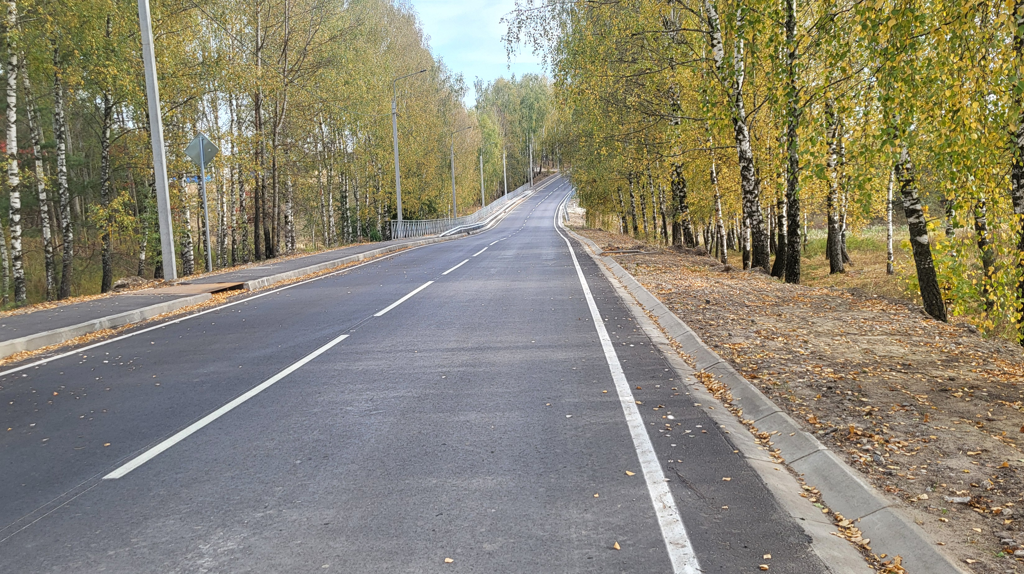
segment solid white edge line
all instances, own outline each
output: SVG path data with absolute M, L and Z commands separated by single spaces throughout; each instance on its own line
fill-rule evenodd
M 648 488 L 674 572 L 678 574 L 699 574 L 700 567 L 673 497 L 630 388 L 593 296 L 570 241 L 560 230 L 562 220 L 558 218 L 564 198 L 555 213 L 553 222 L 556 231 L 567 244 L 611 373 L 639 460 L 642 472 Z
M 428 282 L 419 287 L 384 309 L 374 314 L 374 317 L 380 317 L 412 297 L 433 283 L 433 281 L 428 281 Z
M 465 260 L 446 271 L 442 273 L 442 277 L 448 274 L 457 269 L 469 261 L 471 259 L 467 259 Z
M 350 336 L 346 334 L 338 337 L 309 354 L 264 382 L 243 394 L 143 453 L 117 469 L 103 477 L 104 480 L 118 479 L 147 462 L 230 411 L 286 377 L 320 355 Z
M 500 241 L 500 240 L 501 239 L 497 240 L 489 244 L 489 246 L 493 246 L 494 245 Z
M 475 257 L 481 254 L 489 248 L 487 247 L 485 247 L 479 251 L 471 256 L 474 257 Z

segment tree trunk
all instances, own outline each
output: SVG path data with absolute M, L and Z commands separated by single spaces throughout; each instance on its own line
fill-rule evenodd
M 737 38 L 734 45 L 731 93 L 732 117 L 741 181 L 743 215 L 749 222 L 752 238 L 752 265 L 769 271 L 770 267 L 769 243 L 762 219 L 760 201 L 760 183 L 756 170 L 744 100 L 745 62 L 745 46 L 742 38 Z M 711 0 L 704 0 L 705 13 L 709 27 L 712 52 L 716 68 L 723 77 L 729 75 L 724 68 L 724 47 L 719 16 Z M 740 32 L 743 28 L 743 14 L 742 7 L 737 11 L 735 26 Z
M 1017 121 L 1012 140 L 1013 158 L 1011 170 L 1011 194 L 1014 211 L 1017 217 L 1017 227 L 1016 232 L 1018 237 L 1017 256 L 1018 279 L 1017 292 L 1018 330 L 1020 337 L 1019 342 L 1024 346 L 1024 92 L 1017 87 L 1015 92 L 1014 103 Z M 1016 21 L 1014 37 L 1014 50 L 1017 62 L 1024 61 L 1024 0 L 1015 0 L 1014 5 L 1014 14 Z
M 42 151 L 43 136 L 38 109 L 35 103 L 24 55 L 20 59 L 22 83 L 25 94 L 26 107 L 30 136 L 32 140 L 35 175 L 40 214 L 42 239 L 43 241 L 46 300 L 51 301 L 57 296 L 56 279 L 56 273 L 53 248 L 53 243 Z
M 16 0 L 7 0 L 6 39 L 8 54 L 7 71 L 7 163 L 9 200 L 11 255 L 14 293 L 14 303 L 19 306 L 27 301 L 27 289 L 24 268 L 22 240 L 20 180 L 20 172 L 17 154 L 18 150 L 17 133 L 17 100 L 19 64 L 17 38 L 17 25 L 18 17 Z
M 284 215 L 285 233 L 285 246 L 287 255 L 295 252 L 296 248 L 296 241 L 293 214 L 293 187 L 291 173 L 285 175 L 286 181 L 286 190 Z
M 990 234 L 987 223 L 987 210 L 985 197 L 982 195 L 975 206 L 974 223 L 978 248 L 980 253 L 983 272 L 982 290 L 986 311 L 991 312 L 994 307 L 994 299 L 992 295 L 996 260 L 995 250 L 990 238 Z
M 150 232 L 150 224 L 151 220 L 150 211 L 156 200 L 156 195 L 155 174 L 151 172 L 147 182 L 147 191 L 146 200 L 142 202 L 144 206 L 150 206 L 141 212 L 142 221 L 138 256 L 137 275 L 141 277 L 145 277 L 145 268 L 147 256 L 148 243 Z
M 826 101 L 825 112 L 828 123 L 826 130 L 826 144 L 828 148 L 826 163 L 826 167 L 828 178 L 827 211 L 827 231 L 826 254 L 830 264 L 830 274 L 843 273 L 844 269 L 841 248 L 839 209 L 838 142 L 839 118 L 835 111 L 833 101 Z
M 56 152 L 56 165 L 57 185 L 62 233 L 62 271 L 58 299 L 70 298 L 73 274 L 74 240 L 70 193 L 68 185 L 67 156 L 68 134 L 65 111 L 62 75 L 63 70 L 59 50 L 54 44 L 53 49 L 54 79 L 54 112 L 53 117 Z
M 109 88 L 104 88 L 101 98 L 102 102 L 101 148 L 100 194 L 106 217 L 102 223 L 102 268 L 101 293 L 111 292 L 113 281 L 112 246 L 112 239 L 113 215 L 110 210 L 111 198 L 111 165 L 110 152 L 114 105 L 112 95 Z M 108 43 L 111 39 L 112 27 L 111 17 L 108 13 L 106 20 L 106 39 Z
M 662 238 L 666 246 L 670 242 L 667 226 L 666 207 L 664 188 L 660 186 L 658 195 L 659 201 L 659 211 L 661 219 L 661 230 Z
M 780 278 L 785 278 L 787 263 L 787 203 L 785 193 L 780 193 L 778 199 L 776 207 L 776 230 L 777 234 L 776 249 L 776 256 L 771 275 Z
M 629 213 L 631 220 L 634 237 L 640 237 L 640 229 L 637 223 L 636 204 L 634 189 L 634 185 L 632 177 L 628 178 L 629 190 Z
M 904 211 L 909 226 L 910 242 L 912 246 L 920 291 L 926 312 L 935 319 L 946 322 L 947 318 L 944 300 L 938 282 L 931 252 L 926 220 L 916 187 L 916 176 L 909 152 L 904 144 L 896 170 L 896 177 L 899 182 Z
M 893 196 L 894 170 L 891 169 L 889 175 L 887 189 L 886 218 L 887 228 L 887 275 L 894 275 L 893 226 L 893 215 L 894 203 Z
M 743 270 L 751 269 L 752 265 L 751 232 L 749 218 L 743 217 L 741 224 L 740 233 L 742 254 Z
M 182 203 L 184 223 L 183 230 L 184 232 L 182 250 L 182 275 L 187 276 L 191 275 L 195 272 L 194 249 L 194 244 L 191 226 L 191 213 L 190 206 L 191 200 L 188 194 L 184 174 L 178 176 L 181 183 L 181 190 L 180 194 Z
M 673 218 L 673 245 L 684 245 L 691 248 L 695 247 L 696 240 L 693 229 L 688 202 L 688 188 L 681 161 L 674 166 L 671 183 L 671 187 L 675 205 L 675 214 Z

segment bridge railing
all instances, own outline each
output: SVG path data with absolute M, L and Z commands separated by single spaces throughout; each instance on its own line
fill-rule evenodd
M 426 220 L 411 220 L 405 219 L 400 223 L 396 220 L 390 220 L 391 238 L 396 239 L 430 236 L 438 236 L 464 228 L 472 227 L 483 222 L 501 210 L 511 201 L 519 197 L 531 188 L 528 183 L 513 191 L 500 197 L 481 209 L 469 215 L 453 218 Z

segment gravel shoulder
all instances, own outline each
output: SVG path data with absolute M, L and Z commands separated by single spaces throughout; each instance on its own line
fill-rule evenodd
M 833 289 L 788 285 L 759 272 L 729 270 L 700 251 L 639 245 L 634 238 L 592 229 L 574 229 L 608 251 L 642 251 L 610 255 L 686 323 L 719 355 L 782 407 L 914 519 L 968 570 L 980 573 L 1024 572 L 1024 530 L 1017 512 L 1024 512 L 1024 449 L 1024 364 L 1020 347 L 1003 340 L 985 339 L 967 324 L 946 324 L 932 320 L 912 304 Z

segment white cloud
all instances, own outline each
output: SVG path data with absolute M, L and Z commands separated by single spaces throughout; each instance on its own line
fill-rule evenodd
M 505 47 L 501 39 L 506 30 L 500 19 L 515 8 L 515 0 L 480 0 L 472 2 L 464 2 L 449 0 L 411 0 L 420 17 L 424 31 L 430 38 L 430 46 L 434 54 L 441 57 L 450 69 L 463 74 L 470 89 L 465 101 L 471 105 L 476 99 L 471 85 L 476 77 L 482 78 L 485 82 L 514 74 L 520 76 L 526 73 L 539 73 L 543 71 L 538 58 L 529 53 L 520 53 L 513 57 L 510 69 Z

